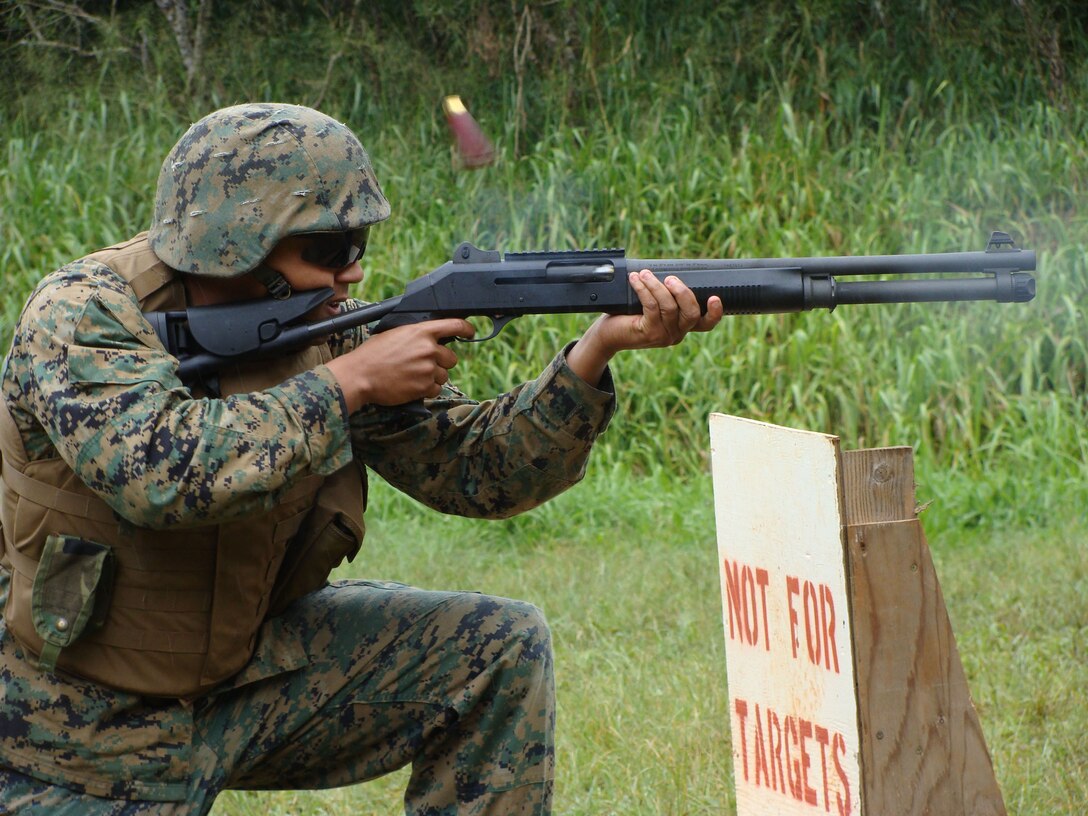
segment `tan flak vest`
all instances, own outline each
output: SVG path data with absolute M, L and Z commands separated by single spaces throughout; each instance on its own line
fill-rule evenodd
M 365 474 L 353 463 L 329 477 L 308 476 L 286 491 L 272 511 L 218 525 L 165 531 L 138 528 L 116 515 L 60 458 L 29 462 L 8 407 L 0 399 L 0 541 L 3 566 L 13 574 L 4 614 L 8 627 L 22 645 L 44 664 L 123 691 L 159 697 L 187 697 L 204 693 L 242 669 L 252 656 L 261 622 L 301 596 L 323 585 L 334 567 L 357 552 L 363 536 L 362 518 L 365 505 Z M 48 582 L 34 580 L 39 571 L 63 574 L 64 558 L 85 549 L 106 552 L 112 553 L 82 635 L 58 649 L 52 636 L 76 623 L 41 610 L 50 601 Z M 155 257 L 142 235 L 130 241 L 88 256 L 109 266 L 132 286 L 144 311 L 185 308 L 182 280 Z M 222 395 L 265 389 L 329 359 L 328 347 L 321 345 L 287 358 L 220 375 Z M 63 540 L 65 556 L 53 559 L 55 541 Z

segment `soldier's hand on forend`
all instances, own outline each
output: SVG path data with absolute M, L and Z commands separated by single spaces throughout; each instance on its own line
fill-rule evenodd
M 724 309 L 719 297 L 710 298 L 704 315 L 691 289 L 673 275 L 659 281 L 649 270 L 629 274 L 630 283 L 643 308 L 640 315 L 617 315 L 601 316 L 567 355 L 568 363 L 577 374 L 591 384 L 596 384 L 612 356 L 620 350 L 668 346 L 678 344 L 691 331 L 710 331 L 721 321 Z
M 615 350 L 662 347 L 679 344 L 689 332 L 704 332 L 713 329 L 723 317 L 723 307 L 719 298 L 710 298 L 706 314 L 702 313 L 698 303 L 690 288 L 674 276 L 666 277 L 662 283 L 648 269 L 629 275 L 629 280 L 642 306 L 642 314 L 634 316 L 616 316 L 605 320 L 610 324 L 607 328 L 610 342 Z

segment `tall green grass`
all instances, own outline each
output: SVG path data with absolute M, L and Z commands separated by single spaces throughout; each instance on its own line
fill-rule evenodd
M 853 307 L 802 315 L 728 317 L 713 334 L 694 337 L 676 349 L 620 356 L 614 364 L 622 409 L 597 454 L 609 468 L 690 476 L 705 473 L 706 416 L 717 410 L 840 435 L 847 448 L 904 444 L 916 447 L 921 482 L 937 501 L 931 511 L 935 528 L 1036 522 L 1088 498 L 1085 388 L 1088 357 L 1086 325 L 1088 218 L 1084 209 L 1088 167 L 1083 114 L 1036 105 L 1012 121 L 962 121 L 948 117 L 836 129 L 794 110 L 788 98 L 754 100 L 750 125 L 722 133 L 708 131 L 689 108 L 666 99 L 649 105 L 635 133 L 570 128 L 558 130 L 517 159 L 507 153 L 509 129 L 484 119 L 500 144 L 498 165 L 475 174 L 456 173 L 439 118 L 376 130 L 354 122 L 368 143 L 395 212 L 370 243 L 363 297 L 397 294 L 407 281 L 444 261 L 460 240 L 506 249 L 624 246 L 636 257 L 754 257 L 982 249 L 990 229 L 1006 229 L 1039 254 L 1038 298 L 1030 304 L 953 304 Z M 109 101 L 90 95 L 70 102 L 54 128 L 39 131 L 20 118 L 8 124 L 0 173 L 1 262 L 10 283 L 3 293 L 4 340 L 33 281 L 69 259 L 146 227 L 159 160 L 186 123 L 125 95 Z M 521 319 L 486 346 L 462 347 L 457 379 L 471 394 L 490 395 L 536 373 L 554 352 L 589 322 L 581 317 Z M 755 112 L 773 112 L 757 130 Z

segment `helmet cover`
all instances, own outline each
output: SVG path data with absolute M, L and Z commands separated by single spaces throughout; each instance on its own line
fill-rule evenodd
M 352 230 L 387 219 L 391 209 L 381 190 L 366 151 L 348 127 L 313 109 L 287 104 L 253 103 L 224 108 L 194 123 L 167 156 L 160 171 L 149 238 L 152 249 L 169 266 L 183 272 L 212 277 L 236 277 L 257 267 L 282 238 L 295 234 Z

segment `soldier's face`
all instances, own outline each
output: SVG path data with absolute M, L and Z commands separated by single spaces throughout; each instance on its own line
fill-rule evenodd
M 295 291 L 304 291 L 326 287 L 334 288 L 334 296 L 310 316 L 314 319 L 338 313 L 340 303 L 348 297 L 349 286 L 363 280 L 363 272 L 358 260 L 339 268 L 325 267 L 306 260 L 303 256 L 311 241 L 306 236 L 291 236 L 281 240 L 265 261 L 267 265 L 282 275 Z

